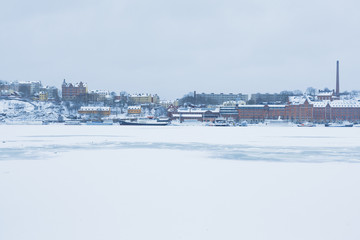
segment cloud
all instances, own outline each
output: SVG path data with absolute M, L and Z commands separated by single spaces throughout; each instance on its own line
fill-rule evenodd
M 328 1 L 310 1 L 292 2 L 280 0 L 274 1 L 160 1 L 63 1 L 56 4 L 46 1 L 34 1 L 30 2 L 18 0 L 3 4 L 0 11 L 1 17 L 0 43 L 3 57 L 0 62 L 3 67 L 0 78 L 7 80 L 40 80 L 59 86 L 64 77 L 73 82 L 86 81 L 91 89 L 110 89 L 115 91 L 144 92 L 157 93 L 166 98 L 180 97 L 185 93 L 193 90 L 208 92 L 273 92 L 288 89 L 304 89 L 309 86 L 320 87 L 329 86 L 333 84 L 336 59 L 341 59 L 343 89 L 356 88 L 355 83 L 360 72 L 357 67 L 359 33 L 357 29 L 359 2 L 348 0 L 342 2 Z

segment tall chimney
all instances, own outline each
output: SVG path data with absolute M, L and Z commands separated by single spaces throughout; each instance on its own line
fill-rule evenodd
M 337 61 L 336 77 L 336 96 L 339 96 L 340 92 L 339 81 L 339 61 Z

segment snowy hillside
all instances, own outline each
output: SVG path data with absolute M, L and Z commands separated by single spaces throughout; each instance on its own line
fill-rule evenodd
M 61 105 L 56 104 L 49 102 L 41 102 L 35 101 L 31 102 L 20 100 L 0 100 L 0 121 L 9 123 L 18 121 L 22 121 L 26 122 L 33 121 L 49 120 L 56 121 L 61 113 L 65 108 Z

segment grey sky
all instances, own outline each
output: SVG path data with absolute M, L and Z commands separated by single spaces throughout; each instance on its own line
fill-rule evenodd
M 278 0 L 267 1 L 263 0 L 244 1 L 240 0 L 204 1 L 187 0 L 175 1 L 165 0 L 139 1 L 105 0 L 101 1 L 77 0 L 50 1 L 45 0 L 14 0 L 0 2 L 0 79 L 26 81 L 40 80 L 45 84 L 59 86 L 65 77 L 69 82 L 87 82 L 90 89 L 99 89 L 137 93 L 143 92 L 158 93 L 163 99 L 175 99 L 190 91 L 235 93 L 274 92 L 297 89 L 304 90 L 307 86 L 335 88 L 335 73 L 336 59 L 340 60 L 341 90 L 359 89 L 360 2 L 354 0 L 328 1 L 304 0 L 300 1 Z

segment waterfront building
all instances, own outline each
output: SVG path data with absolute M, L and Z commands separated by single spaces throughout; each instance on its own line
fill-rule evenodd
M 220 109 L 218 108 L 179 108 L 172 112 L 170 112 L 169 117 L 173 120 L 177 120 L 181 122 L 191 121 L 208 122 L 212 122 L 217 118 L 220 116 Z
M 229 120 L 230 119 L 236 121 L 238 120 L 238 110 L 237 112 L 238 105 L 234 106 L 221 106 L 219 112 L 220 117 L 222 117 Z
M 79 114 L 81 114 L 95 116 L 109 116 L 111 113 L 111 108 L 109 107 L 88 107 L 82 106 L 78 111 Z
M 141 106 L 128 106 L 128 114 L 131 115 L 140 115 L 142 111 L 142 110 Z
M 355 100 L 335 100 L 331 101 L 327 100 L 319 101 L 312 101 L 306 96 L 300 101 L 296 100 L 295 102 L 291 102 L 291 98 L 289 103 L 285 105 L 246 105 L 238 107 L 239 120 L 246 120 L 250 122 L 262 122 L 267 119 L 278 119 L 279 117 L 294 122 L 307 122 L 305 121 L 320 123 L 344 121 L 359 122 L 360 120 L 360 102 Z
M 245 120 L 250 122 L 253 123 L 261 122 L 265 120 L 266 112 L 266 110 L 265 105 L 240 105 L 242 106 L 238 106 L 237 111 L 238 109 L 238 120 L 240 121 Z

